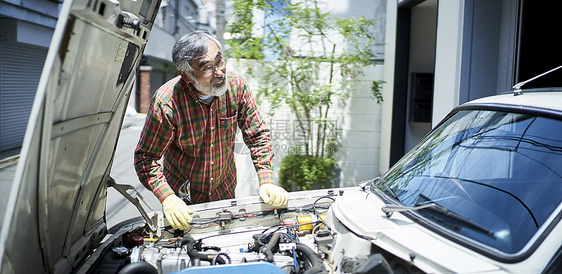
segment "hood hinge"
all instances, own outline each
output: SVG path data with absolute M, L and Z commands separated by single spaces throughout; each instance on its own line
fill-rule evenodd
M 138 210 L 149 227 L 152 232 L 157 232 L 158 225 L 157 224 L 157 219 L 150 218 L 148 214 L 140 204 L 139 199 L 151 210 L 153 210 L 153 208 L 141 195 L 132 185 L 128 185 L 118 184 L 115 181 L 112 177 L 108 176 L 107 185 L 108 187 L 112 187 L 133 204 Z M 133 190 L 137 197 L 131 196 L 126 190 Z

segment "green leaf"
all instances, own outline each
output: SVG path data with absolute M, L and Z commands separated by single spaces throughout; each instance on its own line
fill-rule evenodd
M 376 20 L 370 20 L 363 17 L 340 18 L 321 8 L 323 4 L 317 0 L 292 1 L 288 0 L 273 1 L 263 0 L 233 0 L 233 21 L 229 23 L 227 30 L 233 38 L 227 42 L 229 57 L 264 60 L 266 52 L 276 52 L 278 61 L 264 61 L 260 69 L 252 70 L 253 76 L 262 80 L 256 98 L 270 102 L 272 115 L 281 106 L 287 106 L 296 118 L 298 134 L 305 137 L 303 144 L 305 155 L 312 156 L 333 156 L 338 147 L 341 134 L 330 135 L 330 130 L 337 132 L 337 128 L 328 127 L 326 123 L 336 119 L 329 116 L 330 108 L 338 103 L 345 104 L 353 90 L 357 77 L 363 74 L 364 67 L 373 65 L 375 39 L 373 32 Z M 266 26 L 259 26 L 267 29 L 266 34 L 252 32 L 255 26 L 254 9 L 262 10 L 265 17 L 273 20 Z M 380 104 L 382 100 L 381 86 L 383 81 L 374 81 L 371 90 L 371 97 Z M 306 171 L 312 174 L 318 169 L 310 168 Z

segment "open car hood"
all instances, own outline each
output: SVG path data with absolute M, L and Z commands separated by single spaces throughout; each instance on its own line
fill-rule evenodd
M 71 273 L 107 234 L 105 217 L 106 189 L 114 152 L 140 60 L 148 39 L 159 6 L 160 0 L 64 0 L 37 91 L 21 152 L 7 208 L 0 240 L 0 253 L 1 273 Z

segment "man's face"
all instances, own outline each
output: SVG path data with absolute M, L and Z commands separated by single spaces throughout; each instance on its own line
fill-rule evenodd
M 189 62 L 193 69 L 192 72 L 193 77 L 181 71 L 180 74 L 185 81 L 193 84 L 199 94 L 206 95 L 221 96 L 227 91 L 226 70 L 226 66 L 224 63 L 223 57 L 219 47 L 214 42 L 210 41 L 206 55 L 204 57 Z M 209 74 L 205 73 L 205 70 L 210 71 L 208 66 L 217 67 Z M 222 63 L 222 66 L 218 65 Z

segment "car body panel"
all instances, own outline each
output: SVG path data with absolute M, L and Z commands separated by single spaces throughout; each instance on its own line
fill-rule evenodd
M 453 247 L 467 254 L 462 258 L 473 257 L 480 267 L 486 263 L 497 266 L 496 270 L 492 268 L 486 271 L 504 271 L 512 273 L 540 273 L 548 269 L 556 258 L 560 259 L 560 254 L 562 239 L 560 228 L 560 221 L 562 217 L 562 205 L 558 201 L 557 205 L 525 246 L 517 253 L 509 254 L 474 241 L 465 237 L 439 229 L 430 221 L 418 221 L 418 229 L 429 228 L 429 234 L 434 234 L 435 241 L 431 245 L 436 245 L 449 242 L 443 236 L 453 240 L 448 243 L 449 248 Z M 438 131 L 440 126 L 460 111 L 472 111 L 481 110 L 487 112 L 495 111 L 513 113 L 522 113 L 541 116 L 560 121 L 562 117 L 562 106 L 558 102 L 562 101 L 562 92 L 555 88 L 526 90 L 518 94 L 506 94 L 478 99 L 464 104 L 452 110 L 446 118 L 431 132 Z M 560 147 L 557 147 L 554 140 L 546 144 L 529 142 L 547 151 L 552 150 L 552 155 L 560 155 Z M 445 263 L 447 256 L 449 261 L 454 261 L 457 255 L 451 257 L 452 252 L 448 249 L 441 249 L 439 256 L 446 254 L 444 259 L 434 259 L 431 261 Z M 396 230 L 389 230 L 389 234 L 395 234 L 395 238 L 404 237 L 408 233 L 401 233 Z M 462 272 L 476 265 L 472 265 L 456 269 L 452 268 L 452 272 Z M 402 214 L 409 216 L 411 220 L 415 213 L 406 210 Z M 432 253 L 428 250 L 422 252 L 423 256 L 427 256 Z M 559 128 L 555 127 L 552 134 L 559 132 Z M 412 150 L 422 149 L 417 147 Z
M 126 195 L 127 186 L 117 185 L 109 175 L 126 108 L 139 62 L 148 39 L 159 1 L 69 0 L 64 2 L 34 103 L 0 238 L 0 273 L 79 273 L 114 272 L 129 267 L 149 267 L 160 273 L 215 273 L 222 270 L 245 272 L 260 269 L 275 272 L 307 272 L 364 273 L 372 271 L 423 273 L 479 272 L 484 273 L 532 273 L 559 270 L 562 236 L 562 205 L 556 208 L 520 253 L 508 254 L 488 247 L 418 214 L 412 207 L 392 213 L 382 209 L 389 205 L 400 206 L 390 196 L 364 182 L 355 187 L 290 192 L 288 204 L 277 208 L 264 203 L 258 196 L 218 201 L 189 206 L 194 213 L 190 228 L 183 231 L 173 230 L 160 211 L 142 214 L 144 218 L 133 218 L 108 229 L 105 220 L 107 187 L 114 187 L 134 204 L 135 198 Z M 562 117 L 562 93 L 545 90 L 485 98 L 466 103 L 454 109 L 446 119 L 463 110 L 493 110 L 534 112 L 558 118 Z M 217 261 L 222 258 L 237 266 L 216 266 Z M 269 243 L 277 232 L 279 242 L 274 246 Z
M 355 233 L 370 238 L 372 243 L 406 260 L 414 261 L 419 268 L 428 272 L 479 272 L 498 271 L 500 267 L 485 262 L 470 250 L 453 245 L 449 242 L 437 240 L 438 236 L 418 225 L 408 218 L 400 214 L 393 214 L 390 218 L 380 209 L 387 204 L 374 195 L 367 195 L 363 192 L 356 192 L 352 193 L 348 192 L 332 206 L 336 218 Z M 355 210 L 359 207 L 363 210 Z M 368 211 L 372 214 L 364 214 Z
M 484 105 L 486 104 L 503 105 L 517 107 L 531 107 L 539 109 L 547 109 L 562 113 L 559 102 L 562 102 L 562 93 L 554 89 L 537 89 L 535 90 L 525 90 L 522 95 L 506 94 L 482 98 L 465 103 L 464 106 Z
M 124 115 L 139 63 L 160 1 L 124 1 L 104 0 L 98 1 L 70 0 L 63 3 L 38 87 L 23 143 L 4 222 L 0 245 L 0 257 L 2 264 L 2 273 L 39 273 L 46 272 L 69 273 L 83 261 L 103 238 L 107 232 L 105 221 L 106 183 Z

